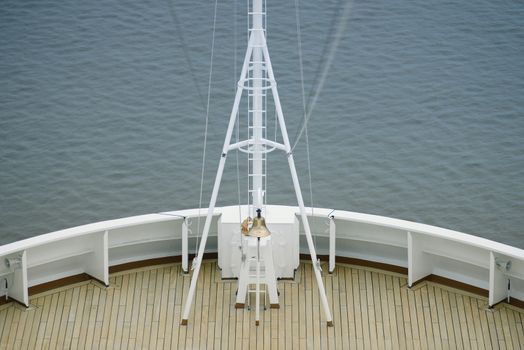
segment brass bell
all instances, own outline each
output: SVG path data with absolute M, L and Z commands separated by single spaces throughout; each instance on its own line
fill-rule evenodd
M 268 229 L 266 225 L 265 220 L 261 215 L 261 210 L 257 208 L 257 215 L 258 216 L 253 219 L 253 223 L 251 229 L 248 231 L 247 236 L 252 237 L 262 238 L 271 235 L 271 233 Z

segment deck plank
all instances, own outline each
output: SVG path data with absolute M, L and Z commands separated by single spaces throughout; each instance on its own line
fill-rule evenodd
M 8 324 L 6 324 L 7 336 L 7 341 L 6 346 L 7 348 L 14 347 L 16 337 L 17 329 L 19 324 L 20 316 L 20 311 L 14 308 L 13 312 L 13 316 L 11 322 Z M 51 316 L 55 313 L 50 313 Z
M 0 347 L 8 349 L 82 348 L 146 348 L 269 349 L 366 348 L 421 349 L 427 348 L 446 349 L 518 349 L 524 346 L 524 310 L 502 303 L 488 310 L 487 299 L 429 282 L 407 289 L 405 276 L 349 265 L 338 264 L 334 274 L 323 276 L 329 302 L 332 308 L 334 328 L 327 328 L 311 263 L 303 262 L 297 272 L 297 281 L 278 281 L 281 309 L 261 310 L 261 326 L 255 326 L 254 310 L 234 309 L 236 281 L 221 281 L 216 261 L 204 261 L 196 293 L 195 303 L 187 327 L 180 326 L 181 313 L 190 281 L 190 275 L 182 275 L 180 264 L 169 264 L 116 273 L 110 276 L 110 287 L 106 288 L 94 282 L 85 282 L 31 297 L 30 304 L 35 306 L 28 309 L 10 303 L 0 308 Z
M 83 312 L 82 323 L 80 326 L 80 331 L 78 335 L 77 348 L 81 348 L 86 346 L 86 342 L 89 320 L 90 322 L 90 314 L 91 308 L 93 301 L 93 286 L 90 284 L 85 286 L 86 291 L 86 295 L 85 299 Z

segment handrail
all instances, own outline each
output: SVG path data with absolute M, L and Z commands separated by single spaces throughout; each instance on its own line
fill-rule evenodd
M 333 215 L 336 220 L 348 221 L 368 224 L 372 224 L 384 227 L 408 231 L 421 234 L 428 235 L 440 238 L 463 243 L 480 248 L 487 249 L 519 259 L 524 259 L 524 250 L 522 249 L 484 238 L 461 232 L 430 225 L 399 219 L 369 214 L 321 208 L 314 208 L 309 216 L 326 218 L 327 214 Z
M 323 208 L 308 209 L 308 214 L 313 220 L 324 219 L 328 226 L 322 226 L 328 235 L 316 235 L 329 238 L 322 248 L 329 252 L 329 272 L 333 272 L 335 265 L 335 256 L 357 257 L 354 252 L 362 253 L 357 248 L 367 243 L 369 260 L 380 262 L 397 261 L 408 269 L 408 286 L 432 274 L 437 274 L 489 290 L 489 305 L 493 305 L 506 297 L 508 278 L 519 283 L 512 283 L 511 294 L 524 301 L 524 250 L 497 242 L 456 231 L 408 221 L 374 215 Z M 0 274 L 8 272 L 14 276 L 8 292 L 11 297 L 28 305 L 28 286 L 82 272 L 87 273 L 108 285 L 108 267 L 121 261 L 137 261 L 145 258 L 181 254 L 184 272 L 188 270 L 188 240 L 193 237 L 187 219 L 199 217 L 198 208 L 179 211 L 149 214 L 94 223 L 61 230 L 0 246 L 0 261 L 7 259 L 19 259 L 21 263 L 12 271 L 0 263 Z M 230 206 L 215 209 L 214 217 L 218 216 Z M 285 212 L 293 212 L 298 215 L 298 207 L 286 207 Z M 273 206 L 276 214 L 282 206 Z M 456 271 L 449 270 L 449 266 L 454 267 Z M 507 266 L 505 270 L 499 266 Z

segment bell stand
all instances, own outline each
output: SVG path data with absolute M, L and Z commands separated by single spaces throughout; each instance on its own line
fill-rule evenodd
M 238 150 L 253 154 L 253 180 L 251 194 L 258 193 L 253 199 L 254 208 L 262 208 L 261 197 L 261 171 L 257 174 L 257 169 L 262 170 L 262 155 L 276 149 L 282 150 L 286 153 L 303 225 L 321 300 L 328 327 L 334 325 L 322 279 L 320 265 L 317 258 L 296 169 L 274 75 L 265 37 L 263 0 L 252 0 L 252 10 L 248 13 L 252 19 L 252 28 L 248 28 L 249 34 L 248 44 L 238 84 L 217 172 L 209 205 L 198 252 L 192 264 L 193 273 L 182 316 L 181 325 L 187 325 L 206 244 L 228 152 L 232 150 Z M 231 138 L 238 114 L 239 104 L 244 90 L 252 91 L 253 107 L 253 136 L 246 140 L 231 144 Z M 271 90 L 276 110 L 277 118 L 284 144 L 266 139 L 263 135 L 262 131 L 264 127 L 262 116 L 263 112 L 262 97 L 267 90 Z
M 255 322 L 258 327 L 260 319 L 260 285 L 265 284 L 264 299 L 264 310 L 266 307 L 266 302 L 267 294 L 269 294 L 270 304 L 270 308 L 275 309 L 280 308 L 277 287 L 277 278 L 276 280 L 273 264 L 273 256 L 271 246 L 271 235 L 264 237 L 254 237 L 247 235 L 242 237 L 242 247 L 246 246 L 242 253 L 242 260 L 238 280 L 238 285 L 235 308 L 244 308 L 246 297 L 250 305 L 250 294 L 255 293 L 255 313 Z M 264 268 L 264 275 L 261 274 L 261 258 L 263 258 Z M 255 275 L 252 274 L 252 263 L 255 263 Z M 257 216 L 260 220 L 261 209 L 257 209 Z M 252 290 L 250 286 L 254 284 L 256 289 Z M 253 250 L 257 251 L 254 254 Z

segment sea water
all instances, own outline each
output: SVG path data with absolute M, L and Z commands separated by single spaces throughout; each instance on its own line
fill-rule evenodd
M 170 0 L 118 1 L 3 0 L 0 9 L 0 240 L 2 244 L 63 228 L 107 219 L 208 205 L 246 43 L 246 2 L 218 1 L 202 201 L 199 201 L 215 1 Z M 308 128 L 311 168 L 311 189 L 309 183 L 305 135 L 294 150 L 306 205 L 384 215 L 454 229 L 524 248 L 524 1 L 395 0 L 309 1 L 299 2 L 305 98 L 308 104 L 317 93 Z M 294 1 L 268 1 L 268 43 L 291 141 L 295 141 L 304 116 Z M 285 155 L 277 151 L 268 156 L 267 202 L 275 204 L 296 204 Z M 235 151 L 229 155 L 218 205 L 245 203 L 247 161 L 243 153 L 237 158 Z M 274 138 L 274 111 L 269 101 L 268 138 Z M 240 137 L 246 137 L 245 103 L 241 107 Z

